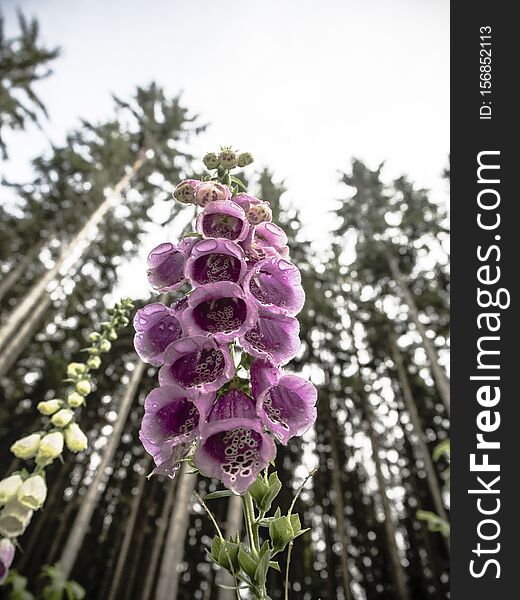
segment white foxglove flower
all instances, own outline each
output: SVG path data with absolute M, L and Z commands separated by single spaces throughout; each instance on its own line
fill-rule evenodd
M 55 399 L 51 399 L 53 400 L 39 402 L 37 406 L 38 411 L 45 416 L 49 416 L 54 414 L 60 409 L 63 404 L 61 400 Z
M 7 504 L 0 513 L 0 535 L 10 538 L 19 537 L 24 533 L 33 515 L 33 511 L 27 507 L 18 502 L 18 500 L 14 499 Z
M 47 487 L 45 481 L 41 475 L 34 475 L 25 480 L 19 489 L 17 496 L 20 503 L 30 509 L 35 510 L 41 508 L 45 501 L 47 494 Z
M 55 426 L 60 427 L 66 427 L 71 421 L 73 417 L 73 412 L 68 409 L 62 409 L 52 416 L 51 421 Z
M 36 433 L 20 439 L 15 442 L 10 448 L 12 453 L 18 458 L 26 460 L 34 457 L 38 450 L 41 439 L 41 435 Z
M 53 432 L 44 436 L 41 440 L 35 460 L 38 465 L 44 466 L 50 464 L 58 456 L 62 454 L 64 441 L 63 434 L 60 432 Z
M 77 453 L 86 449 L 88 444 L 88 440 L 87 437 L 81 429 L 76 423 L 73 423 L 67 427 L 65 431 L 65 441 L 68 449 L 73 452 Z
M 17 496 L 18 491 L 23 482 L 22 478 L 18 474 L 14 474 L 0 481 L 0 505 L 5 504 Z

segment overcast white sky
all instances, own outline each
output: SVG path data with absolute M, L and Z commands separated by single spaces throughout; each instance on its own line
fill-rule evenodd
M 353 155 L 374 166 L 385 159 L 388 177 L 407 173 L 419 184 L 433 189 L 440 200 L 447 193 L 439 174 L 447 163 L 449 151 L 449 0 L 441 0 L 165 0 L 1 0 L 8 33 L 16 32 L 15 11 L 17 7 L 39 19 L 44 41 L 62 46 L 62 55 L 55 63 L 52 77 L 38 85 L 38 92 L 49 110 L 51 120 L 45 125 L 43 134 L 36 130 L 8 136 L 11 159 L 1 169 L 12 181 L 29 175 L 28 160 L 48 146 L 47 138 L 61 142 L 65 131 L 76 125 L 79 116 L 94 120 L 111 115 L 111 92 L 127 97 L 136 85 L 156 80 L 172 94 L 183 91 L 185 104 L 212 125 L 196 145 L 198 155 L 227 143 L 252 152 L 260 165 L 268 165 L 289 185 L 287 200 L 299 206 L 311 237 L 318 236 L 317 219 L 327 228 L 326 215 L 342 192 L 337 183 L 337 170 L 347 169 Z

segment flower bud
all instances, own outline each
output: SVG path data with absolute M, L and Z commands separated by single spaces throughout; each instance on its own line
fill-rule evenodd
M 195 197 L 195 188 L 199 181 L 191 179 L 187 179 L 178 184 L 173 194 L 174 198 L 178 201 L 185 204 L 194 203 Z
M 238 166 L 242 168 L 254 162 L 254 159 L 251 153 L 247 152 L 246 152 L 239 154 L 237 162 Z
M 22 478 L 18 474 L 14 474 L 0 481 L 0 504 L 2 505 L 7 503 L 12 499 L 16 497 L 19 489 L 23 482 Z
M 103 339 L 100 343 L 100 350 L 105 353 L 109 352 L 111 348 L 111 342 L 107 339 Z
M 35 433 L 25 437 L 18 440 L 12 445 L 10 449 L 13 454 L 18 458 L 26 460 L 32 458 L 37 453 L 39 446 L 41 438 L 40 434 Z
M 218 156 L 214 153 L 208 153 L 203 157 L 202 161 L 206 168 L 210 170 L 219 168 L 219 160 Z
M 39 402 L 37 406 L 38 411 L 43 415 L 48 416 L 52 415 L 59 410 L 63 403 L 62 401 L 57 399 L 52 400 Z
M 67 427 L 65 431 L 65 441 L 68 449 L 73 452 L 77 453 L 86 449 L 88 444 L 88 440 L 87 437 L 76 423 L 73 423 Z
M 45 435 L 41 440 L 35 460 L 38 465 L 43 466 L 50 464 L 57 457 L 62 454 L 64 440 L 63 435 L 59 430 Z
M 118 339 L 118 335 L 115 329 L 110 329 L 107 334 L 108 339 L 112 341 L 114 341 Z
M 100 338 L 101 337 L 99 333 L 97 332 L 93 332 L 88 335 L 88 341 L 89 341 L 93 343 L 97 342 Z
M 88 353 L 92 356 L 96 356 L 100 354 L 100 352 L 99 348 L 95 346 L 92 346 L 88 348 Z
M 87 364 L 90 369 L 98 369 L 101 365 L 101 358 L 98 356 L 92 356 L 88 359 Z
M 24 533 L 30 521 L 34 511 L 19 503 L 17 499 L 13 499 L 6 505 L 0 513 L 0 535 L 2 535 L 9 538 L 18 537 Z
M 87 369 L 86 365 L 82 363 L 78 363 L 72 362 L 67 367 L 67 375 L 69 378 L 73 378 L 83 374 Z
M 60 427 L 65 427 L 69 424 L 73 417 L 72 411 L 64 408 L 60 410 L 52 416 L 51 421 L 55 426 Z
M 10 540 L 6 538 L 2 538 L 0 541 L 0 586 L 4 583 L 7 577 L 9 570 L 14 558 L 15 553 L 15 549 L 14 545 Z
M 233 150 L 229 149 L 224 149 L 218 154 L 218 159 L 220 166 L 226 169 L 232 169 L 237 166 L 237 155 Z
M 251 206 L 247 212 L 247 216 L 249 223 L 253 225 L 257 225 L 263 222 L 267 222 L 272 220 L 272 212 L 270 207 L 267 202 L 259 202 L 258 204 Z
M 74 391 L 70 393 L 69 393 L 67 397 L 67 402 L 69 406 L 73 408 L 77 408 L 82 405 L 83 405 L 84 401 L 84 397 L 76 392 Z
M 83 396 L 87 396 L 91 391 L 92 387 L 90 381 L 84 379 L 77 382 L 75 388 L 78 393 Z
M 33 475 L 24 481 L 18 491 L 17 498 L 18 496 L 18 502 L 24 506 L 33 510 L 41 508 L 45 501 L 47 494 L 47 487 L 44 478 L 40 475 Z

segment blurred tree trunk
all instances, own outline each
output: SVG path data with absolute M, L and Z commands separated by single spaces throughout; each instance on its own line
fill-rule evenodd
M 11 289 L 19 280 L 23 275 L 27 269 L 37 258 L 46 241 L 45 239 L 41 239 L 32 246 L 28 251 L 24 253 L 23 257 L 5 276 L 0 282 L 0 301 L 9 293 Z
M 440 366 L 438 354 L 429 338 L 427 337 L 425 328 L 419 318 L 419 312 L 414 298 L 400 269 L 397 257 L 387 248 L 385 248 L 385 254 L 391 273 L 398 285 L 401 295 L 409 310 L 409 314 L 421 338 L 424 349 L 430 363 L 432 374 L 438 388 L 439 394 L 446 409 L 448 416 L 450 415 L 450 383 L 443 368 Z
M 147 568 L 145 581 L 143 585 L 141 600 L 149 600 L 151 596 L 156 579 L 156 573 L 161 551 L 164 544 L 164 540 L 168 524 L 168 519 L 173 505 L 178 478 L 176 477 L 173 481 L 167 480 L 168 490 L 164 499 L 160 519 L 150 560 Z
M 449 521 L 442 498 L 442 495 L 437 476 L 427 444 L 415 401 L 413 397 L 408 377 L 403 361 L 401 353 L 397 345 L 393 335 L 390 340 L 393 360 L 396 366 L 403 398 L 416 436 L 418 449 L 425 468 L 435 510 L 438 516 L 447 522 Z M 444 538 L 447 544 L 449 549 L 449 538 Z
M 71 572 L 79 553 L 84 539 L 87 533 L 92 516 L 99 498 L 105 472 L 110 463 L 119 444 L 123 429 L 141 381 L 145 368 L 145 364 L 138 360 L 125 391 L 119 407 L 116 421 L 100 464 L 84 498 L 82 498 L 81 505 L 62 552 L 59 565 L 65 579 L 69 579 Z
M 337 534 L 339 538 L 341 547 L 340 558 L 342 577 L 342 584 L 344 591 L 345 600 L 352 600 L 352 595 L 348 559 L 349 540 L 347 530 L 347 525 L 345 517 L 345 508 L 341 477 L 341 466 L 338 453 L 337 424 L 329 409 L 327 412 L 329 435 L 330 435 L 331 455 L 333 463 L 333 467 L 331 471 L 332 483 L 332 488 L 334 492 L 333 506 L 335 519 L 337 524 Z
M 120 180 L 73 238 L 62 250 L 54 266 L 48 271 L 34 284 L 14 310 L 10 313 L 4 325 L 0 330 L 0 349 L 6 345 L 10 337 L 21 325 L 46 291 L 47 287 L 59 274 L 62 268 L 72 256 L 77 255 L 76 261 L 85 251 L 87 246 L 86 242 L 92 230 L 96 228 L 114 204 L 119 195 L 147 160 L 145 151 L 141 151 L 130 170 Z
M 399 557 L 398 549 L 396 539 L 396 532 L 392 513 L 386 490 L 386 484 L 382 469 L 382 465 L 380 457 L 380 448 L 378 439 L 373 427 L 373 415 L 371 406 L 368 398 L 364 390 L 361 390 L 365 411 L 365 416 L 367 423 L 367 428 L 372 450 L 372 456 L 375 466 L 376 474 L 384 515 L 384 524 L 389 557 L 391 563 L 390 567 L 391 575 L 394 581 L 396 596 L 399 600 L 411 600 L 409 595 L 405 572 Z
M 4 347 L 0 353 L 0 378 L 6 374 L 27 346 L 34 334 L 35 330 L 39 327 L 44 316 L 51 305 L 51 298 L 47 295 L 41 298 L 37 306 L 33 308 L 30 314 L 12 334 Z
M 197 476 L 188 472 L 190 468 L 185 461 L 177 476 L 179 480 L 168 532 L 166 538 L 156 591 L 155 600 L 176 600 L 179 586 L 180 569 L 184 554 L 185 540 L 189 525 L 190 517 L 190 498 L 195 488 Z
M 233 494 L 229 499 L 226 520 L 225 537 L 227 539 L 241 532 L 242 526 L 242 497 Z M 220 568 L 218 577 L 217 579 L 218 583 L 229 586 L 233 586 L 234 584 L 233 577 L 226 571 Z M 235 600 L 236 596 L 234 590 L 228 590 L 220 588 L 218 592 L 218 600 Z
M 124 528 L 125 533 L 122 544 L 120 548 L 116 566 L 112 578 L 112 582 L 108 596 L 108 600 L 115 600 L 118 593 L 124 568 L 127 561 L 131 543 L 133 537 L 139 509 L 145 484 L 147 480 L 146 473 L 150 465 L 150 457 L 147 456 L 143 464 L 144 473 L 140 477 L 136 494 L 132 497 L 131 511 Z M 130 589 L 133 586 L 129 585 Z

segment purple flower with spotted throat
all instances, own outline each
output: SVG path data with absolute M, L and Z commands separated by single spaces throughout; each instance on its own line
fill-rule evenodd
M 159 371 L 159 385 L 176 385 L 182 388 L 189 398 L 196 398 L 201 394 L 205 394 L 217 391 L 234 376 L 234 365 L 227 345 L 219 345 L 213 337 L 198 335 L 178 339 L 170 344 L 164 353 L 164 364 Z
M 313 425 L 316 419 L 316 412 L 317 390 L 312 383 L 300 377 L 284 373 L 272 365 L 263 361 L 255 360 L 251 366 L 251 383 L 253 395 L 256 401 L 256 407 L 257 413 L 265 427 L 274 434 L 281 443 L 287 444 L 290 438 L 302 435 Z
M 272 257 L 258 262 L 249 270 L 244 279 L 243 288 L 254 297 L 260 306 L 279 309 L 286 314 L 293 316 L 299 312 L 303 306 L 305 299 L 305 294 L 301 282 L 301 276 L 298 268 L 284 258 Z
M 153 249 L 148 256 L 147 262 L 148 268 L 147 272 L 148 280 L 152 288 L 157 291 L 162 292 L 172 291 L 182 286 L 185 281 L 184 272 L 185 265 L 187 258 L 190 254 L 192 248 L 199 239 L 195 237 L 187 237 L 177 246 L 169 242 L 163 243 Z
M 143 361 L 157 366 L 162 364 L 164 359 L 164 352 L 171 343 L 181 338 L 183 331 L 179 316 L 179 312 L 160 303 L 151 303 L 138 310 L 134 318 L 134 326 L 136 333 L 134 337 L 134 346 L 137 353 Z
M 286 364 L 298 354 L 301 344 L 299 337 L 299 322 L 294 317 L 283 314 L 280 310 L 259 307 L 258 316 L 255 326 L 244 334 L 239 340 L 241 345 L 250 355 L 270 362 L 276 365 Z
M 225 281 L 240 283 L 247 269 L 243 251 L 240 246 L 226 239 L 207 239 L 199 242 L 194 246 L 185 267 L 185 276 L 194 287 L 210 283 Z
M 206 284 L 195 289 L 188 298 L 188 306 L 183 312 L 181 317 L 183 326 L 187 333 L 193 335 L 211 335 L 220 343 L 230 342 L 247 332 L 255 325 L 259 313 L 254 299 L 246 294 L 240 286 L 231 282 L 219 282 Z
M 156 465 L 153 473 L 174 476 L 179 464 L 179 460 L 183 458 L 199 435 L 199 425 L 209 410 L 215 398 L 215 394 L 201 395 L 188 400 L 184 391 L 180 388 L 170 385 L 166 385 L 154 389 L 148 395 L 145 401 L 145 413 L 140 427 L 139 437 L 145 449 L 153 458 Z
M 261 471 L 275 458 L 276 448 L 273 439 L 264 430 L 261 422 L 256 413 L 255 401 L 245 393 L 236 389 L 230 389 L 217 400 L 208 416 L 207 420 L 201 427 L 201 442 L 195 454 L 194 461 L 197 467 L 203 475 L 220 479 L 227 488 L 238 494 L 245 493 Z
M 225 201 L 218 201 L 209 203 L 197 218 L 196 224 L 197 232 L 205 238 L 224 238 L 233 241 L 239 242 L 245 239 L 248 233 L 250 225 L 247 220 L 244 210 L 238 205 L 231 201 L 227 200 Z

